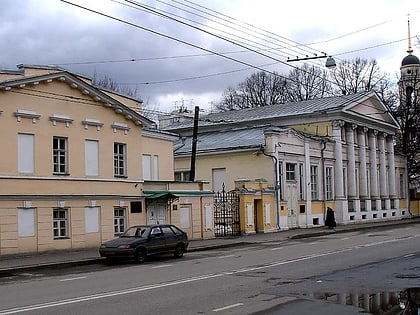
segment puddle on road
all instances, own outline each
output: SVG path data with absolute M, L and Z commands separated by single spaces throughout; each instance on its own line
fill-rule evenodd
M 350 293 L 343 293 L 319 292 L 306 295 L 308 297 L 344 305 L 352 305 L 360 308 L 371 314 L 383 314 L 392 315 L 396 314 L 403 315 L 420 315 L 420 287 L 414 287 L 398 292 L 389 292 L 365 293 L 352 292 Z

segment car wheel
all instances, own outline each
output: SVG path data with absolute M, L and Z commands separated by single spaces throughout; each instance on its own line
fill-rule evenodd
M 136 262 L 140 263 L 144 263 L 146 261 L 147 255 L 146 250 L 144 249 L 138 249 L 135 255 L 135 258 Z
M 174 255 L 176 258 L 180 258 L 183 257 L 184 251 L 185 253 L 185 248 L 182 244 L 178 244 L 175 249 L 174 254 Z

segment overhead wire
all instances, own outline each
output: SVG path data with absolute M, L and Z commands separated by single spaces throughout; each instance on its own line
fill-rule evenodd
M 228 21 L 233 20 L 233 24 L 243 27 L 256 33 L 256 29 L 260 35 L 266 36 L 270 38 L 278 40 L 283 43 L 292 47 L 296 47 L 300 46 L 307 47 L 306 53 L 313 53 L 314 49 L 305 44 L 300 43 L 291 39 L 281 36 L 273 32 L 268 31 L 246 22 L 240 20 L 233 17 L 209 8 L 205 6 L 192 2 L 192 1 L 185 0 L 183 1 L 189 3 L 193 6 L 189 6 L 182 4 L 188 7 L 193 8 L 195 6 L 201 9 L 194 9 L 203 12 L 209 11 L 213 13 L 206 13 L 208 14 L 222 20 Z M 181 4 L 182 2 L 175 0 L 170 0 L 172 1 Z M 158 2 L 162 2 L 161 0 L 157 0 Z M 318 52 L 323 53 L 323 52 L 318 50 Z M 291 42 L 294 45 L 290 45 Z M 217 15 L 211 14 L 216 13 Z
M 260 52 L 263 51 L 277 52 L 280 48 L 270 46 L 242 36 L 232 34 L 231 32 L 224 31 L 219 29 L 185 17 L 175 14 L 171 12 L 160 9 L 154 8 L 148 5 L 142 4 L 141 3 L 141 7 L 138 7 L 140 4 L 136 6 L 126 4 L 116 0 L 111 1 L 139 10 L 146 12 L 150 11 L 151 14 L 156 15 L 160 15 L 165 18 L 179 22 L 182 20 L 187 21 L 185 25 L 193 26 L 187 23 L 188 22 L 219 32 L 225 36 L 227 36 L 222 38 L 234 41 L 234 37 L 238 38 L 235 43 L 239 43 L 243 45 L 247 45 L 254 48 L 255 50 Z M 285 58 L 288 56 L 277 54 L 281 57 Z M 248 52 L 250 50 L 245 50 L 241 53 Z M 216 35 L 212 32 L 212 36 Z M 274 41 L 270 43 L 275 44 Z M 203 28 L 199 30 L 204 30 Z M 224 26 L 228 27 L 227 25 Z
M 151 33 L 157 35 L 176 41 L 194 48 L 202 50 L 207 52 L 224 58 L 247 66 L 273 75 L 293 82 L 300 83 L 292 78 L 281 75 L 277 73 L 252 64 L 244 61 L 227 56 L 213 50 L 205 48 L 178 38 L 165 34 L 159 32 L 139 25 L 95 10 L 76 4 L 66 0 L 60 0 L 63 2 L 91 12 L 117 21 L 126 24 L 143 30 Z M 268 58 L 296 69 L 300 70 L 300 69 L 270 56 L 259 53 L 262 55 Z M 239 44 L 233 42 L 231 43 L 237 45 L 254 52 L 258 53 L 254 50 L 244 47 Z M 332 84 L 337 85 L 337 83 L 325 78 L 321 78 Z M 137 5 L 135 1 L 125 0 L 130 3 L 133 3 Z M 162 15 L 162 13 L 157 13 L 158 15 Z M 226 40 L 222 36 L 221 39 Z M 206 32 L 211 35 L 211 32 Z M 149 12 L 151 10 L 146 8 Z M 185 23 L 181 21 L 182 24 L 186 24 Z M 195 29 L 197 27 L 191 26 Z M 150 12 L 155 13 L 153 10 Z

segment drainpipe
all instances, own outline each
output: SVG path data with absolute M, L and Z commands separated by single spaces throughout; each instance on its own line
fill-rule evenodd
M 322 191 L 323 197 L 322 201 L 323 207 L 324 221 L 325 223 L 326 216 L 325 212 L 326 200 L 326 196 L 325 177 L 325 161 L 324 152 L 326 148 L 326 141 L 324 140 L 322 140 L 322 144 L 323 146 L 321 150 L 321 158 L 322 176 Z
M 278 160 L 276 156 L 274 155 L 267 154 L 264 149 L 263 145 L 260 146 L 260 151 L 266 156 L 271 157 L 274 163 L 275 183 L 275 205 L 276 217 L 276 221 L 277 229 L 280 230 L 280 226 L 279 207 L 279 188 L 278 169 Z

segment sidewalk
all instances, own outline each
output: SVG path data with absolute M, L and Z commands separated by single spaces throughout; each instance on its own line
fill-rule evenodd
M 321 227 L 305 229 L 294 229 L 272 233 L 261 233 L 243 236 L 227 238 L 218 238 L 202 240 L 191 240 L 189 245 L 187 254 L 190 252 L 221 248 L 251 244 L 255 244 L 269 242 L 278 242 L 285 241 L 289 239 L 297 239 L 340 233 L 363 230 L 370 230 L 390 226 L 398 226 L 406 224 L 420 224 L 420 217 L 406 219 L 395 221 L 390 221 L 370 223 L 341 225 L 332 230 L 323 226 Z M 0 256 L 0 275 L 9 274 L 13 272 L 20 272 L 46 268 L 53 268 L 92 264 L 98 263 L 105 260 L 99 256 L 98 248 L 91 248 L 87 249 L 69 250 L 39 253 L 8 255 Z

